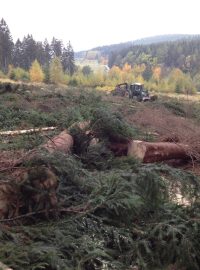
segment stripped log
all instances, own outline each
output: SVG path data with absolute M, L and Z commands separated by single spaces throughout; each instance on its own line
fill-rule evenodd
M 135 157 L 142 161 L 142 162 L 147 163 L 157 162 L 174 159 L 188 159 L 189 157 L 189 151 L 188 146 L 180 144 L 173 143 L 167 142 L 158 142 L 152 143 L 154 142 L 149 142 L 133 140 L 134 141 L 129 142 L 127 155 Z
M 42 146 L 45 148 L 51 153 L 53 153 L 55 151 L 60 151 L 65 153 L 69 153 L 71 150 L 73 146 L 74 141 L 72 136 L 70 134 L 69 135 L 67 130 L 65 130 L 58 135 L 51 139 L 44 145 Z
M 8 131 L 4 131 L 0 132 L 0 135 L 3 136 L 13 136 L 26 134 L 30 134 L 35 133 L 48 131 L 53 130 L 54 130 L 58 127 L 46 127 L 42 128 L 37 128 L 22 130 Z

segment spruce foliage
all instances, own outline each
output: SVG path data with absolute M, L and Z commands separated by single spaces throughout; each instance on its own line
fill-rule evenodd
M 199 269 L 200 258 L 199 249 L 200 224 L 199 217 L 199 179 L 190 173 L 183 172 L 177 169 L 173 169 L 165 165 L 143 165 L 134 160 L 119 158 L 109 170 L 94 163 L 91 171 L 91 164 L 86 168 L 79 158 L 58 153 L 52 156 L 45 153 L 40 153 L 40 158 L 33 163 L 29 162 L 25 165 L 30 167 L 38 165 L 49 166 L 59 178 L 59 186 L 57 192 L 59 204 L 53 215 L 48 216 L 51 220 L 44 221 L 44 216 L 37 215 L 13 221 L 15 226 L 8 228 L 2 224 L 1 227 L 0 260 L 15 269 L 53 269 L 131 269 L 136 266 L 140 269 L 164 269 L 171 264 L 176 265 L 177 269 Z M 187 197 L 190 203 L 186 206 L 178 204 L 173 198 L 171 191 L 176 184 L 180 189 L 180 193 Z M 111 157 L 106 157 L 107 162 Z M 94 170 L 95 166 L 99 170 Z M 18 248 L 14 248 L 17 244 Z

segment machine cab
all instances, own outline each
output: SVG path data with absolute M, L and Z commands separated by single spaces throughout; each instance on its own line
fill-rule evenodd
M 139 83 L 133 83 L 135 84 L 131 84 L 130 87 L 130 93 L 131 97 L 136 96 L 142 95 L 141 94 L 141 93 L 143 90 L 143 84 Z
M 150 97 L 148 91 L 144 89 L 144 85 L 140 83 L 135 83 L 130 85 L 129 98 L 136 98 L 137 101 L 145 101 L 150 100 Z

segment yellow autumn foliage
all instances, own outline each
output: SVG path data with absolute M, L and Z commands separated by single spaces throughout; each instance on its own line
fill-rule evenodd
M 161 71 L 162 73 L 161 67 L 157 66 L 153 68 L 153 79 L 157 82 L 159 82 L 161 78 Z
M 36 59 L 32 64 L 30 70 L 29 69 L 30 78 L 31 82 L 43 82 L 45 75 L 44 77 L 44 73 L 38 61 Z
M 131 65 L 130 65 L 127 63 L 125 63 L 122 69 L 122 71 L 126 73 L 130 73 L 132 70 Z

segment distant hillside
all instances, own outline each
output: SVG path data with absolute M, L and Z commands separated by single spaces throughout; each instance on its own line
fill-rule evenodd
M 151 44 L 140 45 L 136 45 L 116 51 L 110 52 L 108 62 L 109 67 L 115 66 L 123 67 L 127 63 L 132 66 L 144 64 L 146 67 L 146 71 L 152 72 L 152 67 L 158 66 L 168 68 L 170 69 L 177 68 L 181 70 L 185 73 L 187 73 L 193 76 L 200 72 L 200 36 L 186 39 L 182 39 L 171 42 L 163 42 Z
M 179 34 L 171 34 L 167 35 L 161 35 L 150 37 L 148 37 L 134 41 L 133 42 L 134 45 L 145 45 L 158 43 L 167 42 L 171 42 L 183 39 L 191 39 L 198 37 L 199 35 L 180 34 Z
M 131 65 L 131 66 L 144 64 L 150 71 L 153 66 L 157 65 L 172 69 L 174 68 L 178 68 L 187 74 L 189 72 L 193 76 L 200 72 L 200 35 L 164 35 L 160 36 L 150 37 L 130 42 L 104 46 L 95 48 L 89 51 L 79 52 L 77 55 L 77 62 L 81 63 L 81 65 L 85 65 L 89 61 L 95 61 L 95 65 L 105 65 L 110 68 L 115 65 L 121 67 L 122 67 L 127 63 Z
M 88 52 L 89 51 L 97 51 L 101 53 L 101 55 L 105 57 L 106 56 L 108 57 L 112 51 L 113 52 L 120 51 L 120 50 L 128 48 L 134 45 L 145 45 L 159 43 L 166 42 L 170 42 L 185 39 L 191 39 L 195 38 L 200 37 L 199 35 L 179 34 L 171 34 L 167 35 L 161 35 L 150 37 L 148 37 L 132 41 L 130 41 L 122 43 L 115 44 L 102 46 L 97 47 L 87 51 L 84 51 L 76 52 L 75 55 L 76 58 L 87 58 Z

